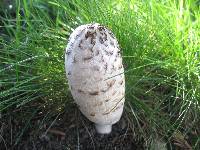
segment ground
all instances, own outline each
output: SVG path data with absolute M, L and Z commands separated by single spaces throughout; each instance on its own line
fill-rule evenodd
M 132 131 L 133 131 L 129 125 L 129 122 L 125 111 L 123 116 L 119 122 L 114 125 L 111 134 L 105 135 L 101 135 L 95 132 L 94 124 L 84 117 L 78 109 L 75 104 L 71 104 L 71 106 L 67 109 L 55 116 L 50 119 L 44 123 L 44 117 L 36 116 L 30 120 L 31 125 L 32 123 L 33 128 L 25 128 L 18 123 L 13 118 L 13 121 L 7 121 L 8 125 L 7 127 L 6 123 L 6 119 L 1 125 L 1 131 L 4 138 L 1 142 L 1 148 L 8 149 L 24 149 L 28 150 L 31 149 L 36 150 L 40 149 L 47 150 L 58 150 L 75 149 L 88 150 L 93 149 L 98 150 L 102 149 L 107 150 L 114 150 L 112 149 L 121 150 L 140 150 L 144 149 L 144 144 L 142 140 L 138 140 L 135 135 Z M 16 145 L 14 144 L 19 138 L 15 138 L 17 140 L 10 142 L 13 144 L 8 144 L 8 141 L 14 140 L 15 130 L 17 133 L 17 130 L 21 130 L 26 131 L 20 136 L 20 141 Z M 38 127 L 37 129 L 34 129 L 34 125 Z

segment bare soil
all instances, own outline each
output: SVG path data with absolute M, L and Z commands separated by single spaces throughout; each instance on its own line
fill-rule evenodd
M 135 135 L 129 125 L 130 124 L 128 120 L 127 115 L 124 113 L 120 121 L 114 125 L 111 134 L 105 135 L 101 135 L 95 132 L 94 124 L 82 115 L 75 105 L 72 105 L 62 113 L 54 115 L 47 119 L 45 119 L 47 115 L 42 117 L 38 113 L 32 118 L 27 121 L 27 119 L 22 120 L 17 120 L 13 117 L 10 119 L 2 117 L 0 129 L 1 134 L 0 141 L 0 149 L 2 150 L 6 149 L 27 150 L 75 150 L 124 150 L 145 150 L 143 140 L 137 141 L 134 135 Z

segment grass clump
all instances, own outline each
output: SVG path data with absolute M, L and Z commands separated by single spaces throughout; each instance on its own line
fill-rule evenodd
M 199 47 L 200 41 L 200 13 L 198 1 L 189 0 L 185 1 L 157 1 L 153 0 L 147 1 L 137 1 L 133 0 L 127 1 L 116 0 L 94 1 L 77 0 L 69 2 L 62 0 L 58 0 L 42 1 L 38 0 L 36 1 L 16 1 L 16 11 L 2 10 L 1 15 L 0 59 L 1 63 L 0 70 L 0 87 L 1 91 L 0 96 L 0 111 L 5 112 L 29 105 L 34 102 L 49 108 L 56 106 L 55 110 L 63 110 L 63 106 L 69 98 L 69 94 L 65 80 L 64 63 L 64 49 L 66 45 L 67 38 L 74 28 L 82 24 L 97 22 L 109 27 L 114 33 L 119 41 L 122 51 L 125 69 L 126 83 L 126 105 L 128 114 L 130 114 L 133 127 L 137 129 L 139 138 L 144 138 L 149 146 L 156 139 L 160 138 L 169 142 L 168 147 L 171 147 L 173 142 L 178 146 L 183 145 L 198 149 L 200 141 L 199 135 L 200 131 L 199 125 L 200 121 L 199 117 L 200 113 L 200 51 Z

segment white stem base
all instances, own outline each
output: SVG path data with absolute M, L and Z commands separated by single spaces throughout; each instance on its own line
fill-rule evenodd
M 95 124 L 96 131 L 101 134 L 109 134 L 112 130 L 112 125 L 107 125 Z

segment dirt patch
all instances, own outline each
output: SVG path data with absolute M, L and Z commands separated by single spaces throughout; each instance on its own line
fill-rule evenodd
M 135 135 L 130 128 L 128 119 L 125 114 L 118 123 L 114 125 L 111 134 L 105 135 L 101 135 L 95 132 L 94 124 L 82 115 L 75 105 L 74 105 L 69 108 L 64 112 L 55 116 L 55 115 L 45 121 L 45 117 L 39 118 L 41 117 L 36 116 L 30 120 L 29 127 L 25 128 L 18 123 L 17 126 L 19 127 L 13 127 L 17 125 L 12 121 L 7 123 L 10 125 L 6 126 L 4 121 L 4 128 L 2 128 L 3 133 L 2 136 L 5 140 L 0 140 L 0 144 L 1 148 L 8 149 L 17 149 L 45 150 L 64 150 L 73 149 L 88 150 L 92 149 L 99 150 L 114 150 L 112 149 L 121 150 L 140 150 L 144 149 L 142 141 L 136 140 Z M 15 136 L 15 134 L 18 131 L 26 131 L 24 132 L 18 132 L 22 134 L 19 142 L 15 145 L 13 140 L 19 139 L 19 134 Z M 12 126 L 12 136 L 11 138 L 11 128 L 8 126 Z M 12 143 L 9 144 L 12 137 Z

